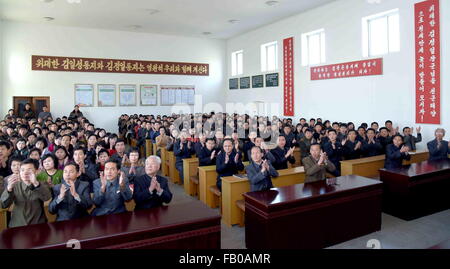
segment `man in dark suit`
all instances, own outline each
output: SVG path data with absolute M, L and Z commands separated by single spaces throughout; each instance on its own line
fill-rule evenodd
M 336 169 L 333 173 L 333 175 L 338 176 L 340 176 L 340 162 L 342 159 L 344 151 L 343 146 L 341 142 L 337 140 L 337 134 L 336 130 L 332 129 L 328 131 L 328 142 L 325 143 L 323 147 L 323 151 L 327 154 L 329 161 L 333 163 L 336 168 Z
M 412 135 L 413 131 L 413 129 L 409 127 L 404 127 L 403 130 L 404 137 L 404 141 L 405 145 L 409 147 L 411 151 L 415 151 L 417 149 L 416 147 L 416 143 L 422 142 L 421 127 L 416 128 L 417 137 L 416 137 Z
M 216 164 L 216 170 L 218 175 L 217 178 L 216 185 L 221 191 L 221 184 L 222 186 L 221 177 L 230 176 L 238 173 L 238 171 L 242 171 L 244 168 L 241 157 L 242 155 L 241 153 L 236 151 L 233 146 L 233 141 L 230 139 L 224 139 L 223 144 L 223 149 L 217 157 Z
M 216 157 L 219 151 L 219 150 L 215 148 L 215 140 L 212 138 L 207 138 L 205 144 L 205 146 L 200 149 L 198 156 L 199 162 L 199 166 L 208 166 L 215 165 L 216 163 Z
M 183 160 L 184 159 L 191 158 L 194 153 L 195 155 L 195 151 L 194 146 L 192 142 L 187 140 L 187 135 L 184 131 L 180 136 L 180 140 L 174 143 L 174 154 L 176 158 L 176 161 L 175 166 L 179 173 L 182 184 L 184 181 Z
M 79 165 L 75 163 L 69 163 L 64 167 L 62 183 L 53 187 L 53 192 L 54 196 L 53 199 L 49 205 L 49 213 L 57 215 L 56 221 L 70 220 L 89 216 L 88 211 L 93 205 L 90 195 L 89 187 L 89 183 L 80 180 L 77 178 L 81 175 Z
M 269 160 L 263 160 L 264 153 L 262 149 L 258 147 L 253 147 L 251 150 L 251 156 L 252 162 L 245 169 L 249 180 L 251 185 L 251 191 L 263 191 L 271 189 L 273 186 L 272 182 L 271 177 L 278 177 L 278 173 L 271 164 Z
M 450 142 L 443 140 L 443 139 L 445 135 L 445 130 L 441 128 L 438 128 L 435 132 L 435 136 L 436 138 L 428 143 L 427 146 L 430 154 L 429 159 L 431 161 L 448 159 L 448 155 L 450 154 Z
M 133 197 L 136 204 L 135 209 L 136 210 L 153 208 L 162 206 L 163 203 L 168 204 L 172 199 L 172 194 L 169 188 L 167 179 L 161 176 L 157 175 L 161 165 L 161 159 L 157 156 L 149 156 L 145 162 L 145 172 L 146 174 L 135 179 L 134 186 L 134 192 Z
M 393 137 L 393 143 L 388 145 L 386 149 L 385 168 L 387 169 L 391 169 L 400 168 L 402 165 L 403 160 L 409 160 L 412 158 L 409 154 L 409 148 L 403 144 L 403 137 L 398 134 Z
M 384 154 L 383 153 L 383 147 L 376 138 L 376 132 L 373 128 L 369 128 L 366 135 L 367 137 L 365 141 L 363 141 L 362 151 L 363 157 L 371 157 Z
M 288 167 L 288 162 L 292 164 L 296 163 L 295 162 L 295 159 L 293 155 L 293 153 L 295 149 L 295 147 L 290 148 L 286 147 L 286 141 L 284 136 L 280 135 L 278 138 L 277 143 L 277 147 L 271 150 L 270 152 L 273 157 L 273 161 L 272 163 L 273 167 L 277 170 L 283 169 L 287 169 Z

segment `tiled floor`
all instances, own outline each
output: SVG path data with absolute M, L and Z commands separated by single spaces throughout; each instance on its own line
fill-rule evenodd
M 386 214 L 382 214 L 382 227 L 381 231 L 358 238 L 330 247 L 330 249 L 365 249 L 369 239 L 378 239 L 381 244 L 381 248 L 390 249 L 421 249 L 428 248 L 450 238 L 450 210 L 446 210 L 435 214 L 410 221 L 405 221 L 395 217 Z M 230 227 L 222 223 L 221 236 L 222 240 L 221 244 L 223 249 L 241 249 L 245 248 L 245 227 L 234 226 Z M 186 195 L 182 186 L 178 185 L 170 184 L 170 188 L 174 195 L 172 203 L 180 204 L 194 200 L 198 201 L 197 198 Z

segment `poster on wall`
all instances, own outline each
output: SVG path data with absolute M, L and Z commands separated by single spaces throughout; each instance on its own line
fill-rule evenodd
M 415 28 L 416 74 L 416 123 L 421 124 L 441 124 L 441 93 L 440 44 L 440 11 L 439 0 L 429 0 L 415 4 Z
M 103 107 L 116 106 L 116 85 L 112 84 L 100 84 L 97 86 L 98 92 L 98 105 L 99 107 Z
M 167 85 L 165 86 L 160 86 L 161 96 L 161 105 L 180 105 L 185 104 L 190 105 L 194 105 L 195 99 L 195 86 L 175 86 Z
M 120 106 L 136 106 L 136 85 L 126 84 L 121 84 L 123 85 L 119 85 L 119 102 Z
M 344 78 L 367 76 L 382 75 L 383 73 L 383 58 L 378 58 L 376 59 L 371 59 L 328 65 L 321 66 L 311 67 L 311 80 L 322 80 Z
M 283 52 L 284 62 L 284 116 L 294 116 L 294 57 L 294 47 L 293 43 L 294 41 L 293 37 L 284 39 L 283 44 L 284 54 Z
M 249 89 L 250 87 L 250 77 L 244 77 L 240 78 L 240 89 Z
M 264 86 L 264 75 L 259 75 L 255 76 L 252 76 L 252 88 L 263 88 Z
M 90 107 L 94 106 L 94 85 L 92 84 L 75 84 L 75 105 L 77 105 L 81 107 Z
M 235 90 L 239 89 L 239 79 L 237 78 L 232 78 L 234 79 L 229 79 L 229 89 L 231 90 Z
M 157 96 L 158 86 L 156 85 L 141 85 L 140 88 L 140 102 L 141 106 L 153 106 L 157 105 Z
M 278 73 L 274 73 L 272 74 L 266 74 L 266 87 L 278 87 L 279 85 L 279 75 Z

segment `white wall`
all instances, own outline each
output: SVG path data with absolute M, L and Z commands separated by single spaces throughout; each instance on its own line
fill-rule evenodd
M 414 35 L 414 4 L 419 0 L 397 0 L 381 1 L 381 4 L 370 4 L 362 0 L 340 0 L 230 39 L 227 46 L 228 77 L 231 77 L 231 52 L 244 49 L 244 76 L 248 76 L 260 74 L 260 45 L 277 39 L 279 47 L 279 74 L 283 77 L 282 40 L 293 35 L 295 50 L 295 116 L 296 122 L 301 117 L 320 117 L 335 121 L 354 121 L 356 125 L 365 122 L 377 121 L 382 125 L 387 118 L 393 120 L 395 125 L 402 127 L 406 125 L 415 126 L 415 58 Z M 362 27 L 361 18 L 370 15 L 389 10 L 399 7 L 401 30 L 401 52 L 384 56 L 384 72 L 382 76 L 316 81 L 311 81 L 309 68 L 301 66 L 301 34 L 322 28 L 326 30 L 326 64 L 330 64 L 358 60 L 362 59 Z M 442 126 L 450 132 L 450 76 L 446 75 L 450 72 L 449 52 L 450 36 L 448 35 L 450 24 L 450 1 L 441 1 L 441 28 L 442 86 L 441 90 Z M 257 101 L 279 104 L 279 111 L 273 111 L 269 114 L 283 115 L 283 94 L 282 79 L 280 79 L 280 87 L 231 91 L 227 90 L 227 102 L 246 102 Z M 422 125 L 425 141 L 432 139 L 436 125 Z M 426 145 L 422 142 L 421 147 Z
M 1 94 L 1 112 L 3 116 L 12 105 L 12 96 L 51 96 L 51 111 L 54 117 L 60 117 L 69 113 L 74 107 L 74 83 L 105 84 L 147 84 L 170 85 L 196 85 L 196 94 L 203 95 L 203 103 L 214 102 L 222 103 L 220 96 L 226 86 L 224 77 L 226 66 L 225 56 L 226 50 L 226 42 L 222 40 L 217 40 L 152 34 L 89 29 L 9 22 L 3 22 L 3 73 L 3 79 L 1 85 L 4 90 Z M 59 72 L 31 71 L 31 55 L 69 56 L 81 57 L 167 61 L 210 63 L 210 77 L 162 75 L 123 74 Z M 162 114 L 171 113 L 171 106 L 143 107 L 121 107 L 117 106 L 110 108 L 81 108 L 82 112 L 98 126 L 115 132 L 118 117 L 125 113 Z

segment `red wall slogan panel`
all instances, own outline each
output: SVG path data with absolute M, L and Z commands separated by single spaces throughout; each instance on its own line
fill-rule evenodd
M 79 72 L 91 72 L 114 73 L 154 74 L 186 75 L 199 76 L 209 76 L 209 64 L 197 63 L 167 62 L 131 60 L 107 59 L 90 58 L 68 57 L 44 56 L 32 55 L 32 70 L 41 71 L 56 71 Z
M 284 116 L 294 116 L 294 49 L 293 45 L 294 41 L 293 37 L 284 39 L 283 43 L 284 49 Z
M 429 124 L 440 124 L 441 120 L 440 97 L 440 29 L 439 4 L 439 0 L 429 0 L 415 4 L 415 35 L 416 57 L 416 123 Z
M 311 80 L 320 80 L 341 78 L 345 78 L 362 76 L 366 76 L 379 75 L 383 74 L 383 61 L 382 57 L 377 59 L 370 59 L 366 60 L 343 63 L 323 66 L 311 67 Z

